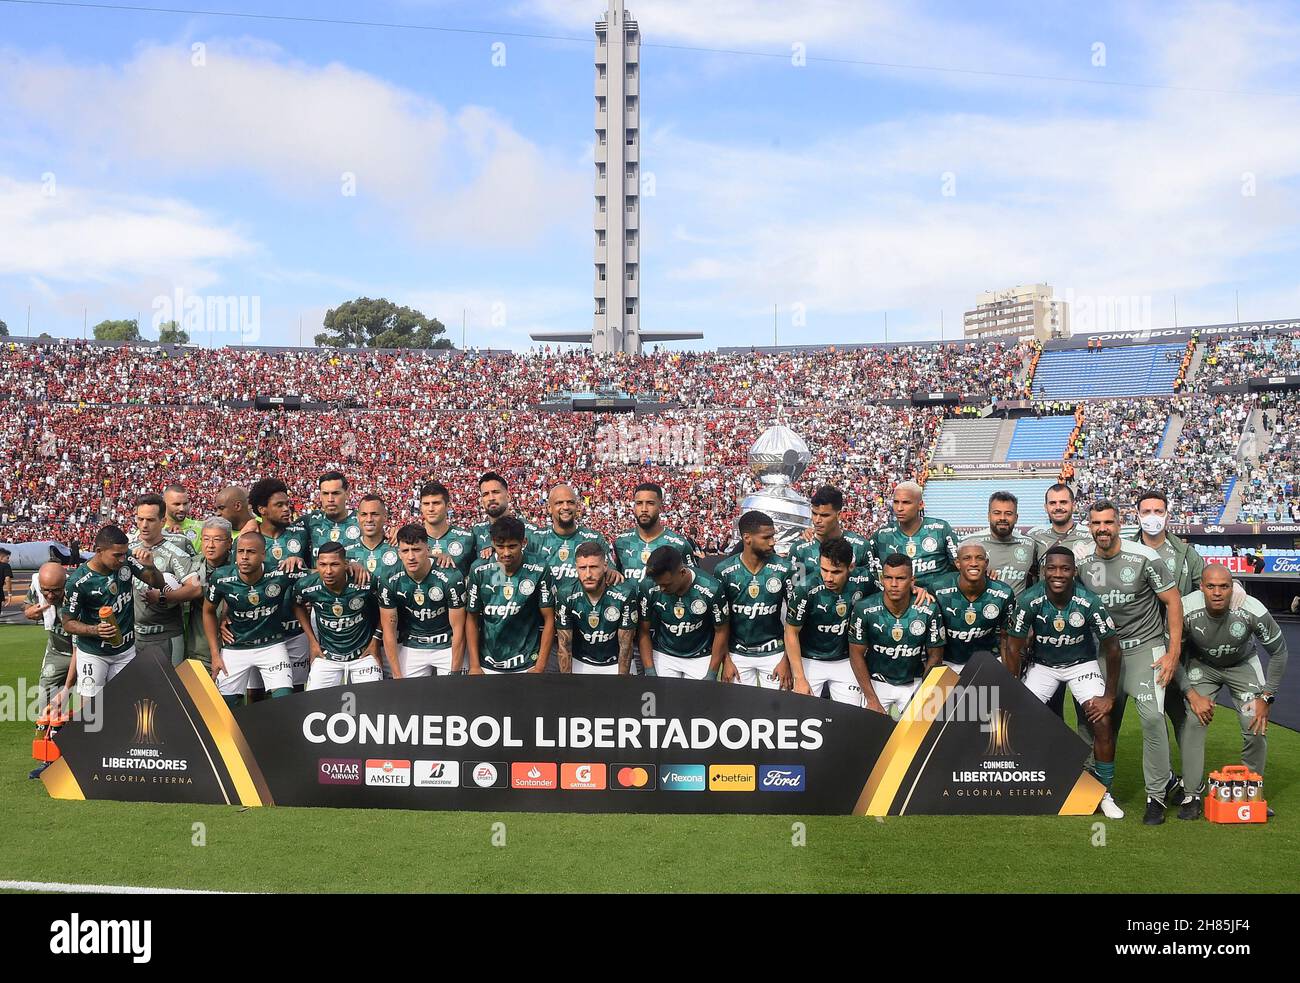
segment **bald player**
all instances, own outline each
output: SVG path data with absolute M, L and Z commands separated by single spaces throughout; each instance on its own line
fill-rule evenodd
M 609 561 L 610 551 L 607 542 L 599 532 L 579 524 L 581 512 L 576 493 L 570 484 L 558 484 L 549 492 L 547 506 L 551 519 L 551 526 L 543 532 L 528 534 L 528 550 L 549 568 L 557 590 L 557 597 L 565 598 L 581 588 L 577 574 L 577 548 L 585 542 L 596 542 L 601 546 L 605 559 Z M 610 566 L 605 575 L 607 585 L 619 584 L 624 577 Z
M 958 541 L 949 523 L 941 519 L 925 517 L 921 485 L 913 481 L 904 481 L 895 486 L 892 504 L 895 522 L 876 531 L 869 540 L 869 561 L 873 575 L 878 583 L 882 583 L 884 560 L 895 553 L 903 555 L 910 559 L 916 584 L 932 592 L 934 583 L 944 575 L 954 570 L 958 551 Z
M 224 487 L 217 495 L 215 499 L 215 508 L 218 515 L 230 522 L 233 531 L 243 530 L 246 525 L 255 520 L 249 504 L 249 497 L 247 489 L 234 485 Z
M 1200 589 L 1185 596 L 1183 609 L 1184 643 L 1187 658 L 1176 670 L 1178 685 L 1187 696 L 1181 743 L 1184 777 L 1189 795 L 1178 812 L 1178 819 L 1199 819 L 1203 811 L 1206 730 L 1215 712 L 1215 696 L 1226 685 L 1235 703 L 1242 737 L 1242 763 L 1263 777 L 1267 750 L 1266 731 L 1270 712 L 1289 657 L 1280 627 L 1261 602 L 1250 596 L 1237 609 L 1232 607 L 1234 579 L 1225 565 L 1213 563 L 1205 565 L 1200 576 Z M 1256 643 L 1270 655 L 1266 677 L 1256 650 Z
M 58 616 L 58 609 L 63 604 L 67 574 L 65 568 L 57 562 L 47 562 L 39 568 L 29 587 L 23 613 L 26 620 L 42 622 L 47 635 L 44 655 L 39 676 L 39 691 L 42 708 L 48 704 L 61 687 L 67 676 L 72 654 L 72 643 Z

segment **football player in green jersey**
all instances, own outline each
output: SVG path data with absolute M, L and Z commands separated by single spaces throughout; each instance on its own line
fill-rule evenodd
M 291 604 L 293 591 L 289 573 L 265 565 L 266 540 L 259 532 L 244 532 L 235 543 L 235 565 L 219 569 L 208 579 L 203 606 L 203 626 L 211 655 L 211 671 L 219 692 L 233 707 L 241 701 L 252 677 L 259 677 L 262 685 L 274 698 L 292 694 L 293 682 L 289 654 L 284 644 L 284 613 Z M 229 639 L 224 645 L 218 620 L 218 605 L 223 603 L 229 620 Z
M 576 549 L 583 542 L 597 542 L 609 557 L 605 538 L 597 531 L 577 524 L 580 512 L 576 494 L 571 486 L 562 484 L 553 487 L 548 495 L 548 509 L 551 519 L 551 527 L 534 535 L 530 534 L 529 551 L 548 566 L 557 591 L 557 598 L 565 597 L 579 589 L 576 567 Z M 606 581 L 611 585 L 622 582 L 624 576 L 615 569 L 607 566 Z
M 215 510 L 218 515 L 230 522 L 233 531 L 240 531 L 254 518 L 249 505 L 247 490 L 241 486 L 232 486 L 223 487 L 217 494 L 214 500 Z
M 425 526 L 409 522 L 397 531 L 397 546 L 402 569 L 381 582 L 379 597 L 382 642 L 389 664 L 400 667 L 394 678 L 412 678 L 461 672 L 464 658 L 465 584 L 455 567 L 434 567 Z
M 474 535 L 470 530 L 451 524 L 449 516 L 450 492 L 442 483 L 435 481 L 423 483 L 419 492 L 419 508 L 434 565 L 444 568 L 453 567 L 466 579 L 477 554 Z
M 359 538 L 346 546 L 347 558 L 364 568 L 370 576 L 381 583 L 391 576 L 400 571 L 402 565 L 396 548 L 388 542 L 385 536 L 385 523 L 387 519 L 386 505 L 380 496 L 372 493 L 363 496 L 355 512 L 360 534 Z
M 351 574 L 342 543 L 332 542 L 322 544 L 317 554 L 316 571 L 299 582 L 294 591 L 294 612 L 308 639 L 311 662 L 306 690 L 311 690 L 350 683 L 363 683 L 381 680 L 382 674 L 378 659 L 378 642 L 375 631 L 379 621 L 377 581 L 371 579 L 363 586 Z M 398 667 L 390 666 L 395 676 L 401 674 Z M 312 626 L 312 613 L 317 626 Z
M 302 521 L 310 536 L 313 564 L 321 546 L 327 542 L 342 543 L 345 548 L 360 539 L 361 532 L 355 513 L 348 509 L 349 481 L 341 471 L 331 470 L 320 474 L 317 484 L 320 508 L 302 515 Z
M 674 546 L 661 546 L 652 553 L 646 567 L 646 575 L 654 584 L 639 591 L 640 623 L 638 642 L 643 665 L 663 677 L 696 679 L 715 678 L 726 654 L 728 633 L 717 629 L 726 624 L 730 616 L 726 594 L 717 579 L 703 570 L 687 566 Z
M 164 500 L 166 517 L 163 528 L 164 535 L 188 541 L 196 556 L 200 549 L 200 536 L 202 523 L 189 515 L 189 496 L 187 490 L 181 484 L 169 484 L 164 489 L 162 495 Z
M 514 516 L 504 515 L 493 522 L 491 532 L 496 560 L 478 562 L 471 572 L 467 592 L 466 640 L 471 674 L 532 673 L 545 672 L 555 633 L 553 580 L 546 565 L 525 552 L 527 536 L 523 521 Z
M 132 579 L 138 579 L 159 590 L 165 585 L 163 574 L 154 567 L 152 552 L 144 545 L 129 554 L 127 535 L 117 525 L 108 525 L 99 530 L 94 541 L 94 555 L 68 578 L 63 607 L 59 610 L 63 628 L 73 639 L 73 653 L 65 688 L 70 689 L 75 679 L 82 699 L 95 697 L 107 683 L 132 661 L 136 654 Z M 105 619 L 100 613 L 105 608 L 111 608 L 111 615 Z
M 873 572 L 878 580 L 882 578 L 883 560 L 896 552 L 907 556 L 912 562 L 915 582 L 928 590 L 935 579 L 953 570 L 958 547 L 956 537 L 947 521 L 925 516 L 921 485 L 913 481 L 904 481 L 895 486 L 892 504 L 895 523 L 877 530 L 870 539 Z
M 47 562 L 39 568 L 29 587 L 23 612 L 26 620 L 43 623 L 47 638 L 39 678 L 40 699 L 42 708 L 50 704 L 61 689 L 68 674 L 72 653 L 72 641 L 58 617 L 58 610 L 64 602 L 67 573 L 63 566 L 56 562 Z
M 628 584 L 609 585 L 607 581 L 607 562 L 602 544 L 590 540 L 577 547 L 576 566 L 578 587 L 556 605 L 556 631 L 559 671 L 577 674 L 628 674 L 639 616 L 639 603 Z
M 1014 594 L 1012 588 L 1002 581 L 989 578 L 989 558 L 984 546 L 977 542 L 967 541 L 959 547 L 956 572 L 946 575 L 934 584 L 934 595 L 945 629 L 945 665 L 961 674 L 972 656 L 981 651 L 1004 659 L 1004 633 L 1013 610 Z
M 855 555 L 853 546 L 843 538 L 833 538 L 820 543 L 820 580 L 817 584 L 795 588 L 787 608 L 785 634 L 786 653 L 790 664 L 793 692 L 820 697 L 828 684 L 832 700 L 860 707 L 864 704 L 863 695 L 848 658 L 847 631 L 853 606 L 864 596 L 869 575 L 863 567 L 854 567 Z
M 505 478 L 496 472 L 488 471 L 479 478 L 480 503 L 487 519 L 473 524 L 472 533 L 475 538 L 475 546 L 480 559 L 491 559 L 495 554 L 495 545 L 492 538 L 492 525 L 497 519 L 516 514 Z M 525 526 L 525 552 L 534 552 L 531 539 L 540 531 L 525 518 L 518 516 Z
M 168 538 L 163 532 L 165 505 L 162 496 L 146 494 L 138 497 L 135 503 L 135 535 L 128 540 L 128 548 L 147 547 L 153 554 L 155 567 L 164 575 L 166 586 L 160 591 L 136 583 L 134 593 L 137 649 L 140 654 L 163 656 L 175 666 L 184 659 L 183 606 L 200 599 L 203 590 L 192 570 L 194 554 L 187 539 Z
M 1186 694 L 1187 708 L 1181 745 L 1185 780 L 1195 788 L 1178 812 L 1179 819 L 1195 819 L 1202 816 L 1205 773 L 1205 732 L 1215 712 L 1215 695 L 1226 685 L 1236 705 L 1243 742 L 1242 762 L 1255 773 L 1263 777 L 1267 752 L 1266 733 L 1270 709 L 1280 685 L 1288 657 L 1287 644 L 1275 619 L 1258 600 L 1250 596 L 1238 609 L 1231 608 L 1235 580 L 1224 565 L 1212 562 L 1202 570 L 1200 590 L 1184 598 L 1184 618 L 1187 659 L 1178 669 L 1179 684 Z M 1256 642 L 1270 655 L 1266 679 L 1255 647 Z
M 1121 673 L 1111 720 L 1113 731 L 1119 734 L 1127 697 L 1131 695 L 1137 704 L 1143 735 L 1143 771 L 1148 803 L 1142 823 L 1155 826 L 1164 822 L 1166 806 L 1183 804 L 1183 783 L 1172 771 L 1164 702 L 1181 655 L 1183 612 L 1181 598 L 1160 555 L 1143 544 L 1121 539 L 1119 508 L 1109 500 L 1097 500 L 1089 510 L 1089 529 L 1095 539 L 1095 551 L 1078 564 L 1078 577 L 1085 586 L 1097 593 L 1114 621 L 1120 637 Z M 1079 719 L 1079 734 L 1089 740 L 1089 723 L 1085 716 Z
M 723 662 L 721 678 L 723 682 L 733 682 L 775 689 L 790 689 L 790 665 L 785 656 L 783 610 L 792 589 L 793 571 L 791 563 L 775 553 L 775 526 L 770 516 L 758 510 L 748 510 L 738 520 L 738 530 L 742 540 L 742 552 L 726 559 L 715 568 L 714 575 L 725 591 L 730 609 L 730 619 L 716 630 L 727 635 L 727 652 Z
M 1009 672 L 1018 676 L 1027 641 L 1032 635 L 1036 645 L 1035 660 L 1024 677 L 1024 685 L 1046 705 L 1056 690 L 1068 687 L 1091 723 L 1095 773 L 1106 789 L 1100 806 L 1107 818 L 1122 819 L 1125 815 L 1111 794 L 1114 775 L 1115 732 L 1111 718 L 1122 669 L 1116 627 L 1100 598 L 1076 579 L 1077 567 L 1073 551 L 1068 546 L 1058 545 L 1048 548 L 1042 564 L 1043 580 L 1026 590 L 1016 601 L 1013 619 L 1007 633 L 1006 661 Z M 1099 648 L 1106 670 L 1103 678 L 1098 657 Z
M 826 485 L 817 489 L 811 500 L 811 526 L 804 533 L 803 539 L 790 550 L 790 559 L 794 566 L 795 585 L 812 588 L 821 583 L 820 564 L 820 545 L 830 539 L 841 538 L 850 544 L 854 553 L 854 568 L 868 565 L 870 556 L 870 543 L 866 536 L 842 528 L 841 517 L 844 501 L 842 492 L 833 486 Z
M 944 627 L 935 605 L 918 603 L 914 598 L 915 581 L 912 560 L 902 553 L 891 553 L 881 560 L 881 594 L 860 599 L 853 608 L 849 630 L 849 656 L 867 708 L 897 718 L 905 709 L 918 689 L 925 674 L 942 661 L 945 641 Z
M 266 539 L 268 562 L 279 569 L 288 571 L 303 570 L 310 555 L 309 538 L 305 526 L 293 518 L 292 505 L 287 484 L 278 478 L 264 478 L 254 483 L 249 489 L 249 504 L 256 523 L 256 528 Z M 250 526 L 241 531 L 248 531 L 254 527 Z

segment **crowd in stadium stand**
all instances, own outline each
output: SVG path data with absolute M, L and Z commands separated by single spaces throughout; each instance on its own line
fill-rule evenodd
M 1202 391 L 1208 386 L 1241 384 L 1253 378 L 1283 375 L 1300 375 L 1300 331 L 1287 334 L 1260 335 L 1243 338 L 1228 338 L 1210 342 L 1207 346 L 1195 386 Z
M 680 401 L 691 406 L 738 407 L 866 402 L 940 390 L 1005 397 L 1014 394 L 1029 349 L 1025 346 L 992 342 L 789 352 L 673 352 L 638 356 L 596 355 L 587 350 L 505 354 L 289 350 L 109 347 L 64 342 L 43 345 L 9 344 L 0 349 L 0 393 L 9 399 L 69 402 L 217 405 L 230 400 L 252 401 L 258 395 L 298 395 L 310 402 L 349 402 L 364 408 L 443 409 L 521 408 L 572 392 L 617 391 L 645 401 Z
M 1181 399 L 1177 401 L 1179 411 L 1183 418 L 1183 425 L 1174 455 L 1181 458 L 1197 458 L 1207 456 L 1225 456 L 1235 458 L 1244 451 L 1247 425 L 1257 404 L 1256 398 L 1241 394 L 1202 394 L 1193 399 Z
M 1258 462 L 1250 467 L 1244 478 L 1241 510 L 1238 517 L 1239 521 L 1300 521 L 1300 490 L 1298 486 L 1300 443 L 1295 422 L 1300 411 L 1300 395 L 1293 393 L 1281 396 L 1270 394 L 1266 399 L 1263 414 L 1266 432 L 1260 437 L 1260 452 Z
M 1158 454 L 1173 400 L 1167 399 L 1138 398 L 1090 401 L 1084 405 L 1075 454 L 1080 458 L 1118 458 L 1123 459 L 1153 457 Z
M 295 492 L 301 509 L 309 504 L 317 474 L 336 465 L 352 477 L 355 497 L 372 490 L 386 499 L 393 515 L 411 516 L 419 483 L 436 477 L 453 491 L 456 522 L 478 520 L 477 477 L 487 469 L 499 470 L 510 481 L 518 507 L 530 519 L 543 523 L 546 492 L 561 480 L 573 483 L 586 508 L 584 522 L 608 535 L 629 528 L 631 491 L 640 480 L 663 484 L 671 523 L 706 551 L 718 551 L 730 541 L 739 498 L 754 488 L 746 455 L 755 438 L 774 420 L 770 414 L 743 410 L 675 411 L 651 417 L 492 411 L 412 415 L 366 409 L 324 413 L 143 406 L 99 408 L 25 404 L 0 419 L 0 511 L 6 538 L 88 543 L 96 528 L 110 519 L 126 521 L 135 495 L 175 481 L 191 490 L 193 515 L 205 514 L 219 488 L 268 476 L 282 476 Z M 888 516 L 888 495 L 894 481 L 913 476 L 923 460 L 941 416 L 937 410 L 881 407 L 869 414 L 853 409 L 797 409 L 781 419 L 810 442 L 814 459 L 798 485 L 806 492 L 827 481 L 849 490 L 845 520 L 877 525 Z
M 1077 497 L 1082 504 L 1106 497 L 1131 512 L 1136 506 L 1136 492 L 1149 488 L 1166 489 L 1170 497 L 1170 512 L 1176 522 L 1212 523 L 1220 520 L 1225 502 L 1225 487 L 1236 472 L 1234 462 L 1227 458 L 1211 458 L 1192 460 L 1172 458 L 1126 459 L 1099 459 L 1077 462 L 1073 475 Z

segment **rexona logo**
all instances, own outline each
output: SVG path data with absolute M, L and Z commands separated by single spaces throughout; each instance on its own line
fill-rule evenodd
M 758 786 L 760 791 L 791 792 L 802 792 L 806 790 L 806 784 L 805 765 L 759 765 Z
M 607 766 L 603 763 L 562 763 L 560 770 L 560 788 L 568 790 L 603 790 L 607 788 Z
M 706 767 L 702 764 L 689 764 L 681 765 L 661 765 L 659 786 L 661 790 L 680 791 L 704 791 L 706 787 Z
M 413 783 L 416 787 L 435 788 L 452 788 L 460 786 L 460 763 L 456 761 L 424 760 L 417 760 L 414 764 L 414 779 Z
M 318 759 L 318 783 L 324 785 L 362 785 L 361 767 L 363 762 L 359 759 Z
M 466 788 L 500 788 L 505 787 L 505 780 L 506 764 L 502 762 L 478 761 L 470 761 L 463 764 L 461 785 Z
M 365 784 L 369 786 L 409 786 L 411 782 L 411 760 L 367 759 Z
M 611 788 L 616 789 L 642 791 L 654 791 L 656 787 L 656 767 L 652 764 L 617 764 L 613 765 Z
M 753 792 L 756 787 L 756 770 L 754 765 L 714 764 L 708 768 L 709 781 L 708 786 L 710 791 Z
M 515 789 L 556 789 L 558 784 L 556 763 L 551 762 L 514 762 L 511 766 L 511 787 Z

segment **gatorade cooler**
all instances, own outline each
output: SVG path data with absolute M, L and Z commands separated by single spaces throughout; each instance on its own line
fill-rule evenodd
M 1209 821 L 1222 824 L 1265 823 L 1267 819 L 1267 804 L 1263 798 L 1262 777 L 1241 765 L 1231 765 L 1209 775 L 1209 786 L 1204 804 L 1204 814 Z
M 48 764 L 60 758 L 61 754 L 53 740 L 59 729 L 69 718 L 67 711 L 47 706 L 37 719 L 38 732 L 32 743 L 32 755 L 35 760 Z

